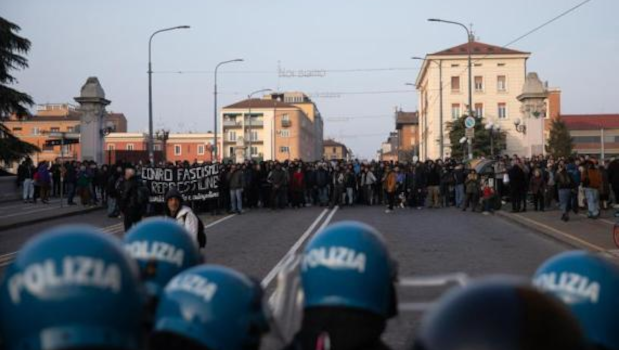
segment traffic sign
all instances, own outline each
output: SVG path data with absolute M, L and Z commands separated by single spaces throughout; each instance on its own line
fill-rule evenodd
M 471 116 L 467 116 L 469 117 L 465 118 L 464 124 L 467 129 L 469 129 L 474 128 L 474 127 L 476 123 L 475 118 Z
M 465 137 L 470 139 L 474 138 L 474 128 L 466 128 L 465 131 Z

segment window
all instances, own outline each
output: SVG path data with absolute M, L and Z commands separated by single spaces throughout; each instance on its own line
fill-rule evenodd
M 153 147 L 155 151 L 160 151 L 162 150 L 162 146 L 159 144 L 155 144 Z
M 461 117 L 460 106 L 460 104 L 452 104 L 451 112 L 453 121 L 454 120 L 456 120 Z
M 501 119 L 506 119 L 507 117 L 506 103 L 498 103 L 498 118 Z
M 460 66 L 459 64 L 451 64 L 452 69 L 453 68 L 456 68 Z
M 234 147 L 230 147 L 229 150 L 229 154 L 231 158 L 234 154 Z
M 288 121 L 286 122 L 290 121 L 290 118 L 288 114 L 283 114 L 281 118 L 282 118 L 282 121 Z
M 504 63 L 498 63 L 497 66 L 500 67 L 505 67 L 506 64 Z
M 286 129 L 282 130 L 280 130 L 280 133 L 281 137 L 287 138 L 290 137 L 290 130 Z
M 460 92 L 460 77 L 458 76 L 454 76 L 456 77 L 451 77 L 451 91 L 456 93 Z
M 67 132 L 74 132 L 74 127 L 70 126 L 68 127 L 67 128 Z
M 203 145 L 198 145 L 197 152 L 198 155 L 204 155 L 205 153 L 205 146 Z
M 475 63 L 474 66 L 477 67 L 482 67 L 482 64 L 480 63 Z
M 256 131 L 251 131 L 250 134 L 250 140 L 253 141 L 258 141 L 258 132 Z
M 131 151 L 135 150 L 134 149 L 134 144 L 127 144 L 126 146 L 126 150 Z
M 235 131 L 229 131 L 228 136 L 228 141 L 232 141 L 233 142 L 237 140 L 236 133 Z
M 115 144 L 108 144 L 107 147 L 108 151 L 114 151 L 115 149 Z
M 182 154 L 182 149 L 181 145 L 174 145 L 174 155 L 177 155 L 178 156 Z
M 251 155 L 254 156 L 258 154 L 258 148 L 254 146 L 252 146 L 251 149 Z
M 11 130 L 14 132 L 21 132 L 22 130 L 22 128 L 20 127 L 15 127 Z
M 572 137 L 574 143 L 589 143 L 600 144 L 601 142 L 601 137 L 597 136 L 574 136 L 576 137 Z
M 59 127 L 51 127 L 50 130 L 50 132 L 55 133 L 61 132 L 60 131 Z
M 484 89 L 483 81 L 483 77 L 481 76 L 475 76 L 474 79 L 474 88 L 476 92 L 482 92 Z
M 40 134 L 40 130 L 39 127 L 33 127 L 31 131 L 31 134 L 34 135 L 38 135 Z
M 337 151 L 336 147 L 333 147 L 332 152 L 332 153 L 336 153 Z
M 475 116 L 478 118 L 483 118 L 483 104 L 481 103 L 475 103 L 474 107 L 475 109 Z
M 497 78 L 497 90 L 501 92 L 503 92 L 507 90 L 506 81 L 506 76 L 504 75 L 499 75 Z
M 280 153 L 290 153 L 290 150 L 288 146 L 280 146 Z

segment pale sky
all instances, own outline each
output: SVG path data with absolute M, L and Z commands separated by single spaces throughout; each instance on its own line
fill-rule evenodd
M 147 76 L 148 38 L 156 29 L 189 24 L 191 29 L 157 34 L 153 44 L 153 78 L 155 128 L 166 127 L 174 132 L 207 131 L 213 129 L 213 69 L 218 62 L 241 57 L 246 62 L 225 66 L 219 73 L 219 107 L 244 99 L 250 92 L 263 88 L 324 94 L 314 99 L 325 120 L 325 134 L 347 144 L 361 158 L 371 158 L 394 127 L 393 111 L 396 106 L 408 111 L 417 110 L 417 94 L 406 82 L 414 82 L 420 62 L 409 59 L 464 43 L 466 38 L 462 29 L 449 25 L 429 23 L 425 19 L 433 17 L 473 24 L 476 37 L 482 42 L 502 46 L 584 0 L 469 0 L 418 1 L 322 0 L 307 1 L 261 0 L 197 0 L 193 1 L 115 0 L 98 1 L 74 0 L 0 0 L 0 15 L 22 27 L 20 34 L 33 41 L 29 58 L 30 68 L 15 74 L 19 80 L 17 88 L 30 94 L 37 103 L 72 103 L 88 76 L 98 77 L 111 103 L 107 110 L 126 114 L 130 131 L 145 131 L 148 124 Z M 532 53 L 527 69 L 537 73 L 552 86 L 562 88 L 562 113 L 619 113 L 619 20 L 619 0 L 592 0 L 575 11 L 508 47 Z M 325 77 L 301 78 L 278 78 L 278 61 L 281 68 L 292 70 L 327 70 Z M 364 94 L 323 95 L 330 93 L 368 93 Z

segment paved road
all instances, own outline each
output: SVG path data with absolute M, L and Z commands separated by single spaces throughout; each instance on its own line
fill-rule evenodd
M 464 273 L 472 277 L 504 273 L 529 277 L 541 262 L 559 252 L 568 249 L 566 245 L 494 216 L 486 216 L 452 209 L 422 210 L 401 209 L 391 214 L 385 214 L 382 207 L 359 207 L 330 210 L 314 207 L 297 210 L 271 211 L 266 210 L 252 211 L 220 220 L 207 229 L 209 240 L 207 251 L 208 262 L 230 266 L 246 273 L 262 281 L 269 291 L 273 289 L 272 279 L 279 263 L 286 255 L 300 248 L 321 227 L 329 223 L 345 220 L 359 220 L 375 227 L 384 234 L 392 254 L 398 262 L 401 277 Z M 107 227 L 108 232 L 121 234 L 119 219 L 108 219 L 101 211 L 84 215 L 0 232 L 0 254 L 14 252 L 28 239 L 44 228 L 67 222 L 89 223 L 101 227 Z M 414 333 L 420 319 L 421 312 L 408 311 L 391 321 L 385 338 L 394 349 L 401 349 Z M 446 287 L 420 288 L 401 288 L 399 294 L 401 304 L 432 302 L 445 291 Z

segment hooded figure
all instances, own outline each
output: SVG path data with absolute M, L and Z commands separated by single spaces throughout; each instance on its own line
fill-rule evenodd
M 177 223 L 184 227 L 199 247 L 198 234 L 199 226 L 198 219 L 190 207 L 184 205 L 181 193 L 176 188 L 172 188 L 165 194 L 165 216 L 176 219 Z

